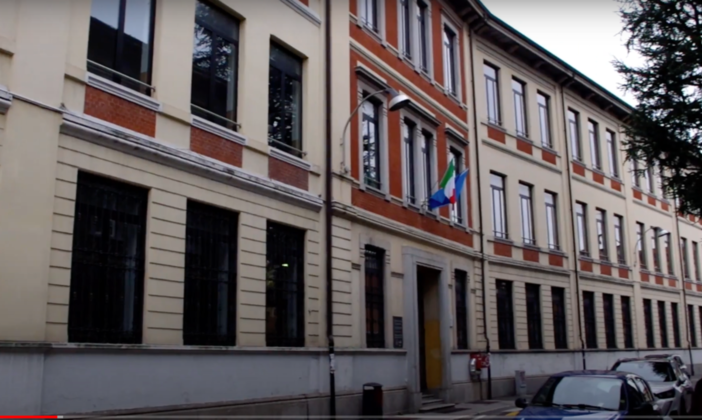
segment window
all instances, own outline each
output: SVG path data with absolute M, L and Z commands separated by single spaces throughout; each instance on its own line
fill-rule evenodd
M 486 96 L 487 102 L 488 122 L 497 125 L 501 124 L 500 120 L 499 99 L 498 69 L 486 63 L 484 65 L 484 73 L 486 84 Z
M 661 346 L 663 348 L 669 348 L 668 339 L 667 324 L 666 307 L 665 302 L 659 300 L 658 305 L 659 328 L 660 332 Z
M 645 226 L 641 223 L 637 222 L 637 252 L 638 258 L 641 268 L 647 269 L 647 264 L 645 246 L 645 240 L 644 236 L 645 232 Z
M 520 207 L 521 213 L 522 233 L 524 244 L 535 245 L 535 238 L 533 222 L 532 191 L 532 186 L 523 183 L 519 183 Z
M 457 349 L 468 349 L 467 312 L 467 273 L 462 270 L 455 270 L 455 301 L 456 303 Z
M 617 348 L 616 339 L 615 313 L 614 304 L 614 299 L 613 295 L 609 294 L 603 294 L 603 305 L 604 317 L 605 329 L 606 345 L 608 349 L 613 349 Z
M 411 9 L 410 2 L 413 0 L 400 0 L 400 33 L 402 52 L 405 58 L 410 59 L 412 58 L 412 41 L 411 18 Z
M 680 252 L 682 253 L 683 265 L 683 274 L 685 279 L 690 279 L 689 265 L 688 252 L 687 239 L 685 238 L 681 238 L 681 247 Z
M 548 247 L 552 250 L 559 250 L 558 226 L 557 207 L 556 208 L 557 196 L 555 193 L 547 192 L 545 194 L 546 219 L 547 225 Z
M 626 264 L 626 257 L 624 245 L 624 236 L 623 225 L 624 227 L 623 217 L 619 215 L 614 215 L 614 234 L 617 257 L 618 263 L 622 265 Z
M 540 133 L 541 137 L 541 142 L 542 146 L 549 148 L 554 148 L 551 141 L 550 130 L 550 98 L 547 96 L 539 92 L 537 95 L 537 100 L 539 116 Z
M 304 317 L 305 313 L 304 302 L 305 291 L 304 270 L 305 232 L 301 230 L 268 221 L 267 226 L 266 251 L 267 255 L 266 280 L 266 346 L 287 347 L 301 347 L 305 345 L 304 326 Z
M 588 130 L 590 146 L 591 154 L 592 166 L 597 169 L 601 169 L 601 159 L 599 139 L 598 132 L 598 124 L 590 119 L 588 122 Z
M 569 133 L 571 143 L 572 151 L 572 156 L 574 160 L 582 161 L 582 154 L 580 137 L 579 128 L 579 114 L 574 111 L 569 109 L 567 112 Z
M 650 299 L 644 299 L 643 303 L 644 305 L 644 316 L 647 348 L 655 348 L 654 333 L 653 320 L 652 303 Z
M 359 17 L 362 24 L 366 27 L 378 33 L 379 28 L 378 24 L 379 20 L 379 16 L 378 0 L 359 0 Z
M 429 9 L 427 4 L 421 0 L 417 0 L 417 5 L 416 9 L 418 25 L 418 34 L 419 40 L 418 44 L 419 50 L 419 65 L 422 72 L 427 73 L 429 72 L 429 53 L 430 41 L 429 43 L 430 26 Z
M 585 292 L 583 294 L 583 305 L 586 340 L 586 347 L 590 349 L 594 349 L 598 348 L 597 337 L 596 324 L 595 301 L 594 292 Z
M 632 320 L 630 298 L 627 296 L 621 296 L 621 304 L 622 316 L 624 339 L 624 347 L 628 349 L 630 348 L 634 348 L 633 329 L 633 325 Z
M 578 247 L 580 255 L 585 256 L 589 256 L 589 251 L 587 231 L 586 211 L 587 211 L 586 205 L 578 202 L 576 205 L 576 221 L 578 232 Z
M 655 189 L 654 188 L 654 176 L 652 168 L 649 165 L 643 173 L 647 189 L 650 194 L 654 194 Z
M 444 55 L 444 71 L 445 87 L 450 94 L 457 96 L 458 94 L 458 81 L 457 77 L 458 73 L 458 53 L 456 32 L 447 25 L 444 25 L 443 35 Z
M 204 2 L 197 1 L 196 5 L 191 93 L 192 109 L 193 114 L 233 130 L 237 129 L 237 97 L 239 22 L 228 14 Z
M 406 119 L 405 118 L 403 128 L 404 132 L 405 164 L 406 197 L 409 204 L 416 204 L 416 186 L 415 151 L 416 143 L 415 139 L 416 135 L 416 124 L 410 120 Z
M 540 286 L 536 284 L 526 284 L 527 323 L 528 329 L 529 349 L 543 349 L 542 337 L 541 312 Z
M 672 319 L 674 342 L 674 348 L 678 348 L 682 347 L 681 342 L 681 337 L 679 317 L 678 304 L 674 302 L 671 305 Z
M 565 288 L 553 287 L 551 288 L 552 298 L 552 306 L 554 327 L 555 349 L 568 349 L 567 338 L 566 318 L 565 301 Z
M 207 345 L 234 346 L 236 342 L 236 314 L 238 219 L 237 213 L 188 200 L 186 222 L 186 243 L 183 328 L 183 340 L 185 345 Z
M 465 191 L 458 191 L 455 193 L 460 194 L 455 204 L 451 205 L 451 218 L 452 222 L 462 225 L 464 224 L 464 207 L 463 202 L 465 195 Z M 460 150 L 454 147 L 450 147 L 450 154 L 449 158 L 454 160 L 456 175 L 461 174 L 464 170 L 464 166 L 463 155 Z
M 78 172 L 72 252 L 68 325 L 68 342 L 117 343 L 127 344 L 142 343 L 142 330 L 145 238 L 148 191 L 143 189 L 83 172 Z
M 380 102 L 369 100 L 362 105 L 363 148 L 364 183 L 373 188 L 380 190 L 382 186 L 381 176 L 380 137 L 379 117 L 380 113 Z M 370 92 L 363 92 L 363 97 L 367 97 Z
M 671 234 L 668 233 L 663 236 L 664 242 L 664 250 L 668 272 L 669 275 L 674 275 L 673 261 L 672 256 L 672 249 L 670 245 Z
M 690 334 L 691 347 L 697 347 L 697 334 L 695 318 L 695 313 L 693 305 L 688 305 L 688 315 Z
M 651 230 L 652 252 L 653 256 L 654 268 L 655 272 L 661 272 L 660 255 L 660 249 L 659 240 L 660 232 L 658 228 L 652 228 Z
M 422 145 L 422 150 L 423 172 L 424 178 L 425 200 L 427 200 L 431 197 L 434 185 L 433 180 L 433 156 L 432 152 L 433 146 L 433 135 L 426 131 L 422 131 L 422 136 L 423 140 Z
M 508 281 L 496 280 L 497 302 L 498 336 L 500 349 L 515 349 L 514 332 L 513 303 L 512 294 L 512 282 Z
M 606 130 L 606 138 L 609 162 L 610 175 L 615 178 L 619 178 L 618 157 L 618 149 L 615 135 L 611 130 Z
M 302 60 L 284 49 L 275 43 L 271 43 L 269 75 L 268 132 L 269 144 L 273 147 L 281 150 L 302 158 Z
M 493 223 L 493 233 L 496 238 L 508 239 L 507 224 L 505 202 L 505 188 L 504 190 L 505 179 L 503 176 L 493 173 L 490 174 L 491 185 L 492 203 Z
M 153 28 L 155 0 L 92 0 L 88 47 L 88 60 L 87 67 L 88 71 L 108 79 L 146 95 L 150 95 L 151 91 L 149 86 L 151 82 L 152 62 Z
M 528 137 L 527 127 L 526 104 L 525 94 L 526 88 L 525 83 L 513 78 L 512 83 L 515 117 L 516 132 L 518 136 L 524 137 Z
M 702 280 L 700 276 L 700 270 L 699 251 L 699 247 L 698 243 L 693 241 L 692 244 L 693 261 L 695 278 L 698 281 Z
M 596 213 L 596 225 L 598 240 L 598 244 L 599 256 L 600 260 L 605 261 L 609 261 L 608 248 L 607 234 L 606 211 L 597 208 Z
M 385 250 L 367 245 L 365 248 L 365 298 L 366 320 L 366 343 L 368 348 L 385 348 L 384 300 L 385 302 L 384 286 Z

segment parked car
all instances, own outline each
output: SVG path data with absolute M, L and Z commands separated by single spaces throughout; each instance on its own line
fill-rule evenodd
M 666 358 L 661 359 L 645 358 L 639 359 L 624 359 L 616 362 L 612 368 L 613 371 L 627 372 L 636 374 L 648 382 L 660 404 L 663 414 L 674 416 L 683 416 L 689 414 L 692 404 L 692 399 L 694 388 L 689 377 L 683 373 L 676 363 Z
M 656 354 L 654 355 L 648 355 L 644 357 L 647 359 L 664 359 L 668 360 L 672 362 L 680 368 L 680 370 L 688 376 L 691 376 L 687 366 L 683 360 L 679 355 L 667 354 Z
M 522 409 L 517 416 L 520 420 L 529 418 L 556 419 L 578 416 L 586 416 L 590 419 L 616 420 L 632 416 L 642 416 L 665 419 L 650 387 L 642 378 L 635 374 L 622 372 L 602 371 L 568 371 L 551 376 L 529 402 L 522 398 L 516 400 L 515 405 Z

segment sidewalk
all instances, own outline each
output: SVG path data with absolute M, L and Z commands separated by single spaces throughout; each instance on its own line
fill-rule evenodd
M 513 417 L 521 410 L 515 406 L 515 401 L 517 397 L 505 397 L 496 399 L 457 404 L 452 408 L 434 412 L 410 414 L 395 416 L 389 416 L 385 418 L 408 420 L 419 419 L 445 419 L 449 420 L 478 419 L 486 417 Z M 532 396 L 527 396 L 528 401 Z

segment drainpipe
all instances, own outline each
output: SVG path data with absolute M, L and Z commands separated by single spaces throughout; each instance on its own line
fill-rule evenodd
M 572 234 L 572 244 L 574 252 L 574 267 L 577 298 L 578 329 L 581 346 L 582 360 L 583 371 L 587 369 L 586 364 L 585 342 L 583 338 L 582 328 L 583 329 L 581 309 L 581 297 L 579 271 L 579 256 L 577 244 L 576 233 L 575 219 L 574 215 L 571 164 L 570 158 L 571 156 L 568 132 L 567 110 L 565 103 L 565 88 L 575 79 L 573 74 L 568 79 L 560 84 L 561 90 L 561 96 L 562 110 L 564 122 L 564 135 L 566 156 L 564 156 L 567 163 L 568 186 L 569 200 L 570 221 Z
M 674 194 L 674 199 L 673 206 L 675 221 L 676 233 L 679 243 L 678 243 L 680 258 L 680 266 L 682 283 L 683 301 L 684 306 L 683 310 L 685 317 L 687 330 L 686 334 L 689 354 L 691 371 L 690 372 L 690 376 L 695 376 L 693 356 L 691 345 L 691 332 L 687 301 L 687 296 L 685 282 L 684 258 L 682 254 L 681 240 L 679 223 L 678 210 L 676 205 L 677 201 L 677 194 Z
M 325 0 L 325 118 L 325 183 L 324 200 L 325 248 L 326 262 L 325 266 L 326 288 L 326 333 L 328 338 L 329 352 L 329 387 L 330 393 L 329 410 L 330 418 L 334 419 L 336 415 L 335 364 L 334 355 L 333 321 L 332 302 L 332 268 L 331 264 L 332 248 L 332 144 L 332 116 L 331 79 L 332 75 L 331 62 L 331 0 Z
M 469 40 L 472 96 L 473 119 L 476 147 L 476 175 L 478 202 L 478 210 L 480 231 L 481 282 L 482 292 L 483 328 L 484 339 L 486 340 L 486 352 L 490 357 L 491 345 L 487 325 L 486 288 L 485 275 L 485 262 L 486 260 L 484 246 L 484 229 L 482 205 L 482 189 L 480 163 L 480 152 L 478 130 L 477 112 L 476 108 L 475 79 L 473 44 L 474 30 L 469 28 Z M 491 362 L 489 362 L 487 371 L 488 377 L 488 399 L 492 399 L 492 389 Z M 481 387 L 481 395 L 482 393 L 482 385 Z

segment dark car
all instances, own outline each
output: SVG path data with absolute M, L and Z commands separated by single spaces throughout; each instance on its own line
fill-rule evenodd
M 615 363 L 612 370 L 636 374 L 648 382 L 659 403 L 662 413 L 672 416 L 685 416 L 691 411 L 694 387 L 690 379 L 680 368 L 677 363 L 668 358 L 657 359 L 649 358 L 642 359 L 624 359 Z
M 518 399 L 515 404 L 523 410 L 516 416 L 521 419 L 537 417 L 541 420 L 558 420 L 568 417 L 583 417 L 590 419 L 616 420 L 632 416 L 643 416 L 663 419 L 654 396 L 646 381 L 637 375 L 623 372 L 601 371 L 568 371 L 551 376 L 528 403 L 523 399 Z

